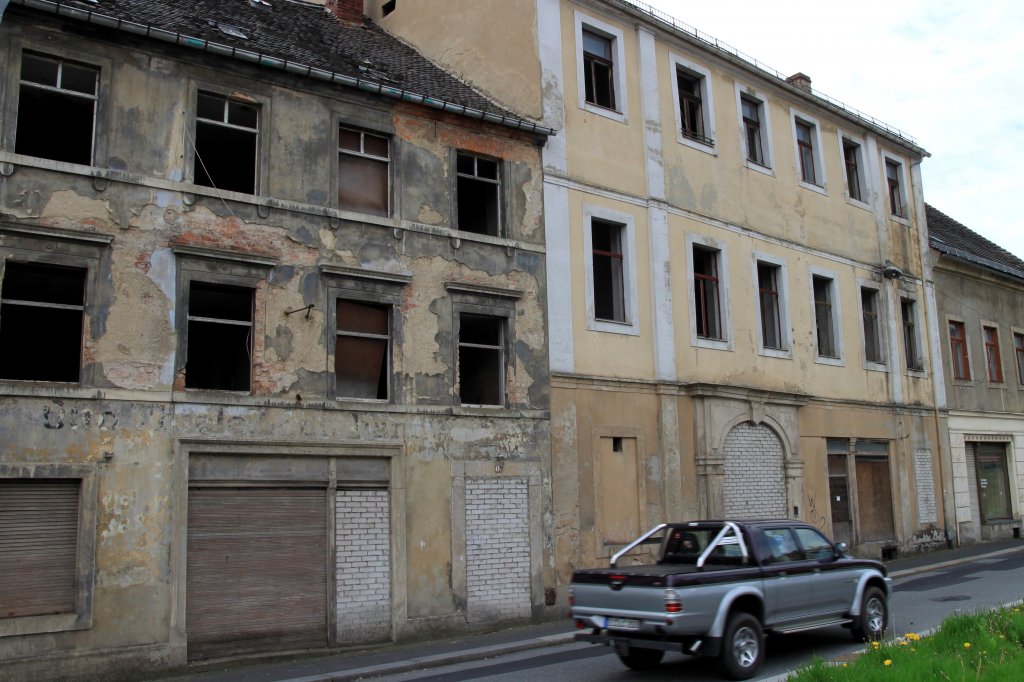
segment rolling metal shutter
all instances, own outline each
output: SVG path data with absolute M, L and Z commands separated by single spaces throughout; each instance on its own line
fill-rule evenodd
M 258 651 L 318 648 L 328 645 L 328 589 L 327 492 L 325 488 L 247 488 L 193 487 L 189 488 L 186 616 L 189 659 L 194 660 Z
M 0 618 L 75 612 L 77 569 L 76 565 L 79 511 L 80 481 L 76 479 L 22 479 L 18 480 L 0 480 Z

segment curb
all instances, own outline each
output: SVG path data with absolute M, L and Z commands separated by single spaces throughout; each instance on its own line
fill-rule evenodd
M 989 558 L 1022 551 L 1024 547 L 1012 547 L 987 553 L 953 559 L 941 563 L 923 565 L 918 567 L 894 571 L 889 573 L 889 577 L 894 578 L 900 578 L 960 565 L 976 560 Z

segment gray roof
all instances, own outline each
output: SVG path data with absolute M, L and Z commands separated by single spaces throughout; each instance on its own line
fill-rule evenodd
M 344 26 L 321 5 L 291 0 L 11 0 L 8 15 L 26 8 L 146 38 L 151 38 L 308 77 L 312 77 L 536 133 L 551 134 L 555 131 L 518 117 L 456 78 L 369 20 L 361 27 Z
M 1024 280 L 1024 261 L 1003 248 L 971 230 L 964 225 L 926 203 L 926 214 L 930 246 L 941 253 L 1014 278 Z

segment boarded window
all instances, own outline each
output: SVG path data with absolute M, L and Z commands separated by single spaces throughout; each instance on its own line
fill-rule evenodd
M 22 56 L 15 151 L 21 154 L 92 166 L 99 70 L 94 67 L 26 52 Z
M 457 217 L 459 230 L 494 236 L 499 235 L 500 215 L 500 171 L 498 161 L 461 153 L 457 157 Z
M 186 387 L 196 389 L 248 391 L 250 387 L 250 370 L 251 366 L 254 292 L 252 288 L 192 281 L 190 285 L 188 312 Z
M 612 39 L 598 34 L 590 30 L 582 30 L 584 71 L 585 97 L 586 102 L 610 109 L 616 109 L 616 96 L 614 86 L 614 65 L 612 57 L 613 43 Z
M 76 604 L 77 557 L 80 481 L 76 479 L 39 479 L 0 480 L 0 603 L 0 619 L 24 616 L 74 613 Z
M 592 242 L 592 262 L 594 305 L 594 315 L 596 319 L 620 322 L 626 322 L 624 286 L 624 267 L 623 242 L 624 225 L 594 218 L 591 222 Z
M 199 92 L 197 96 L 197 108 L 194 147 L 194 175 L 196 184 L 231 191 L 252 194 L 257 193 L 259 110 L 257 105 L 206 92 Z
M 698 245 L 693 245 L 693 268 L 695 300 L 695 319 L 697 336 L 710 339 L 723 339 L 719 273 L 719 251 Z
M 80 380 L 86 274 L 86 269 L 34 263 L 7 262 L 4 271 L 0 302 L 0 379 L 75 382 Z
M 460 315 L 460 323 L 458 345 L 458 375 L 459 399 L 462 404 L 493 405 L 503 405 L 504 387 L 504 332 L 505 320 L 500 317 L 464 313 Z
M 338 203 L 342 209 L 386 217 L 390 213 L 389 186 L 390 140 L 386 137 L 358 130 L 341 127 L 339 131 L 339 172 Z
M 390 318 L 391 306 L 338 299 L 336 303 L 336 326 L 335 361 L 336 393 L 340 397 L 387 400 L 388 396 L 390 349 Z

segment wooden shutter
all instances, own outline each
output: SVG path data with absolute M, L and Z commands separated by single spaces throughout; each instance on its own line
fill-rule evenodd
M 80 480 L 76 479 L 0 479 L 0 618 L 75 612 L 77 569 L 76 565 L 79 511 Z

